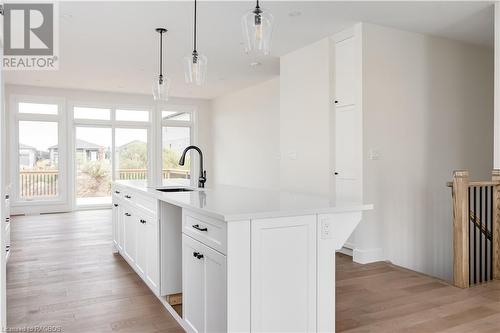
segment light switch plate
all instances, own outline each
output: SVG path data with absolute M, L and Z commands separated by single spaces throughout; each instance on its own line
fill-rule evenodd
M 368 159 L 371 160 L 379 160 L 381 159 L 380 152 L 378 149 L 370 149 L 368 155 Z
M 325 219 L 321 220 L 321 239 L 333 239 L 333 229 L 331 221 L 328 220 L 328 219 Z

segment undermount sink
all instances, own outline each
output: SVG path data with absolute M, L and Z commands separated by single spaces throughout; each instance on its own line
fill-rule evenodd
M 157 191 L 166 192 L 186 192 L 193 191 L 193 189 L 182 187 L 178 187 L 180 188 L 158 188 Z

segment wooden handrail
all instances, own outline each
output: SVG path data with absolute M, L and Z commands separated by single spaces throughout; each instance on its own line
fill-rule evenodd
M 481 232 L 483 234 L 487 237 L 488 240 L 492 240 L 492 232 L 488 230 L 487 230 L 486 226 L 482 224 L 481 220 L 475 215 L 473 211 L 470 211 L 469 214 L 470 222 L 471 220 L 474 224 Z
M 493 181 L 469 181 L 469 187 L 480 186 L 493 186 L 500 185 L 500 181 L 495 181 L 491 180 Z M 447 187 L 451 187 L 453 186 L 453 182 L 447 182 L 446 185 Z

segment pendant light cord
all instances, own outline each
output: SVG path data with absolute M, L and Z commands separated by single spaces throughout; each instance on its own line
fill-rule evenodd
M 194 0 L 194 42 L 194 46 L 193 53 L 196 54 L 197 52 L 197 15 L 197 0 Z
M 160 57 L 159 61 L 160 77 L 161 78 L 163 77 L 163 73 L 162 62 L 163 58 L 162 57 L 163 45 L 162 40 L 163 42 L 163 31 L 160 31 Z
M 259 2 L 259 0 L 256 0 L 256 8 L 259 9 L 260 9 Z

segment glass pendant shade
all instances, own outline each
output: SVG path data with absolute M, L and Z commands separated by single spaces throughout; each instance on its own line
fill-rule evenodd
M 171 79 L 163 77 L 161 80 L 157 75 L 154 79 L 152 88 L 154 100 L 157 101 L 168 101 L 169 92 L 170 86 L 170 80 Z
M 273 15 L 267 11 L 261 9 L 258 7 L 246 13 L 241 20 L 245 45 L 245 52 L 247 53 L 260 52 L 266 55 L 270 54 L 271 41 L 273 25 Z
M 184 57 L 185 75 L 185 79 L 188 84 L 202 85 L 205 83 L 207 70 L 207 57 L 201 54 L 197 54 L 195 55 L 191 54 Z

